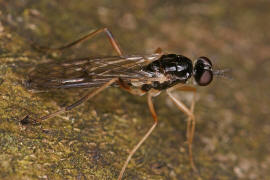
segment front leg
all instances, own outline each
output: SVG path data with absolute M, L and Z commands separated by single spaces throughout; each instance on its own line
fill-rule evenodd
M 168 90 L 167 89 L 167 93 L 170 98 L 178 108 L 180 110 L 185 113 L 188 117 L 187 126 L 187 136 L 188 142 L 189 156 L 190 164 L 193 170 L 196 171 L 197 171 L 196 167 L 193 160 L 192 149 L 192 145 L 195 129 L 195 118 L 194 113 L 196 94 L 196 88 L 189 86 L 179 86 L 181 87 L 172 88 Z M 188 91 L 193 92 L 193 97 L 192 102 L 190 108 L 188 108 L 185 104 L 178 100 L 171 94 L 171 90 L 177 89 L 176 88 L 181 91 Z

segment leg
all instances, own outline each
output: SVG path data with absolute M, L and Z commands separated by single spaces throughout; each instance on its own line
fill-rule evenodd
M 56 116 L 57 115 L 67 111 L 71 110 L 76 107 L 83 103 L 89 99 L 93 97 L 102 91 L 109 86 L 114 83 L 117 79 L 113 79 L 111 80 L 102 86 L 89 93 L 71 105 L 70 105 L 66 107 L 64 107 L 57 111 L 48 115 L 41 117 L 33 121 L 38 122 L 40 122 L 44 120 L 49 119 Z M 24 121 L 28 119 L 28 117 L 26 117 L 23 119 Z
M 100 32 L 105 32 L 110 42 L 114 49 L 120 57 L 121 56 L 123 55 L 119 45 L 118 44 L 114 38 L 111 32 L 106 28 L 102 28 L 89 33 L 82 37 L 66 45 L 60 47 L 54 48 L 41 47 L 39 46 L 33 45 L 36 49 L 41 50 L 50 51 L 54 51 L 63 50 L 73 46 L 82 42 L 95 36 L 96 35 L 102 33 Z
M 184 104 L 180 101 L 175 98 L 171 93 L 169 89 L 167 92 L 167 93 L 171 99 L 179 109 L 183 112 L 188 116 L 187 129 L 187 136 L 188 142 L 189 156 L 190 164 L 193 170 L 196 171 L 197 171 L 196 167 L 193 160 L 192 149 L 192 144 L 194 135 L 195 127 L 195 118 L 193 113 L 195 105 L 195 97 L 196 89 L 192 87 L 188 86 L 179 86 L 181 87 L 172 88 L 172 89 L 176 89 L 176 88 L 182 91 L 190 91 L 194 93 L 190 109 Z
M 139 142 L 132 150 L 129 154 L 124 164 L 118 177 L 118 180 L 121 180 L 127 166 L 130 160 L 134 154 L 137 150 L 149 136 L 152 132 L 156 126 L 157 124 L 157 117 L 152 101 L 152 95 L 150 94 L 148 94 L 148 105 L 151 113 L 154 120 L 154 124 L 152 126 L 143 137 Z
M 192 143 L 194 135 L 196 122 L 195 122 L 195 117 L 193 116 L 194 118 L 194 119 L 191 119 L 189 116 L 188 121 L 189 127 L 186 127 L 190 129 L 187 131 L 189 131 L 188 138 L 190 139 L 190 143 L 192 146 Z M 196 93 L 194 92 L 193 96 L 190 110 L 192 114 L 194 113 L 195 104 L 196 102 Z
M 180 85 L 182 86 L 175 86 L 171 88 L 170 87 L 170 92 L 174 90 L 177 90 L 189 92 L 193 92 L 193 97 L 190 110 L 193 114 L 195 103 L 196 97 L 195 99 L 196 93 L 196 88 L 190 86 L 184 85 Z M 192 129 L 193 129 L 191 125 L 192 118 L 188 118 L 187 125 L 187 130 L 186 135 L 188 140 L 190 136 L 192 140 L 193 139 L 194 129 L 193 131 L 193 135 L 192 133 Z M 195 124 L 195 121 L 194 122 Z
M 145 92 L 140 89 L 132 89 L 131 86 L 126 83 L 120 78 L 119 77 L 118 81 L 117 81 L 121 88 L 125 90 L 126 91 L 127 91 L 132 94 L 134 95 L 138 95 L 141 96 L 145 94 L 147 92 Z

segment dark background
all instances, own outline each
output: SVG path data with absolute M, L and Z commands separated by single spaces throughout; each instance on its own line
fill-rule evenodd
M 214 68 L 231 68 L 231 79 L 219 77 L 214 80 L 209 87 L 198 87 L 199 94 L 195 112 L 197 119 L 196 133 L 193 146 L 195 162 L 199 170 L 199 174 L 193 173 L 189 165 L 185 140 L 186 118 L 171 102 L 164 93 L 154 100 L 159 119 L 159 125 L 150 137 L 134 156 L 125 173 L 125 179 L 270 179 L 270 152 L 269 141 L 270 137 L 269 108 L 270 97 L 269 93 L 270 57 L 270 2 L 261 0 L 194 1 L 180 0 L 127 1 L 89 0 L 72 1 L 20 0 L 6 1 L 0 0 L 0 175 L 1 179 L 61 179 L 65 178 L 78 179 L 116 179 L 129 151 L 138 141 L 152 124 L 152 119 L 148 111 L 145 97 L 133 96 L 119 89 L 110 88 L 78 108 L 37 125 L 22 126 L 19 122 L 26 114 L 36 117 L 55 111 L 65 104 L 71 104 L 88 90 L 79 90 L 62 91 L 34 94 L 26 90 L 21 83 L 26 77 L 30 68 L 49 58 L 56 61 L 61 59 L 88 56 L 115 55 L 105 36 L 101 35 L 93 39 L 62 53 L 53 53 L 48 55 L 35 51 L 29 44 L 30 40 L 42 45 L 55 47 L 67 43 L 96 28 L 107 27 L 111 30 L 126 54 L 150 54 L 159 46 L 167 53 L 182 54 L 194 60 L 200 56 L 206 56 L 213 60 Z M 178 98 L 188 102 L 190 98 L 189 94 L 177 93 Z

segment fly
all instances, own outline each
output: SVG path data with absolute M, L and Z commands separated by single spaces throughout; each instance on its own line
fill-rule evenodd
M 56 116 L 57 115 L 75 108 L 99 93 L 108 87 L 119 87 L 135 95 L 147 95 L 148 106 L 154 121 L 153 125 L 150 128 L 137 144 L 130 152 L 119 174 L 118 179 L 122 179 L 125 170 L 131 158 L 137 150 L 149 136 L 155 128 L 158 122 L 157 116 L 152 102 L 152 98 L 158 95 L 165 90 L 168 96 L 178 108 L 188 116 L 187 127 L 187 135 L 189 154 L 189 159 L 192 169 L 196 171 L 195 165 L 193 161 L 192 150 L 192 144 L 195 127 L 195 118 L 194 113 L 196 89 L 193 85 L 187 84 L 191 78 L 198 86 L 206 86 L 212 82 L 214 74 L 219 74 L 220 70 L 213 70 L 211 61 L 206 56 L 199 57 L 194 63 L 188 58 L 182 55 L 172 54 L 165 54 L 159 47 L 153 54 L 147 55 L 124 55 L 118 44 L 111 33 L 106 27 L 92 32 L 69 44 L 58 48 L 52 48 L 36 47 L 42 50 L 50 51 L 57 50 L 63 50 L 88 39 L 104 31 L 112 46 L 118 55 L 117 56 L 90 58 L 84 58 L 62 62 L 51 62 L 39 65 L 33 70 L 29 74 L 28 80 L 26 82 L 26 87 L 33 91 L 48 91 L 54 89 L 83 88 L 94 88 L 93 90 L 74 103 L 50 114 L 34 120 L 39 122 Z M 173 96 L 172 91 L 176 89 L 182 91 L 188 91 L 193 93 L 193 99 L 190 108 Z M 22 121 L 29 122 L 30 117 L 26 116 Z

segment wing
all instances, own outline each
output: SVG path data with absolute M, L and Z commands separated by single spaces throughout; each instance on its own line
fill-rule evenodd
M 141 56 L 119 56 L 96 58 L 84 58 L 75 60 L 71 60 L 62 62 L 50 62 L 39 65 L 29 73 L 29 77 L 26 83 L 27 88 L 40 91 L 53 89 L 64 88 L 84 88 L 99 87 L 113 78 L 120 78 L 128 83 L 137 82 L 142 83 L 152 78 L 155 78 L 155 75 L 143 71 L 143 67 L 160 57 L 160 54 L 151 54 L 153 55 Z

